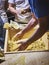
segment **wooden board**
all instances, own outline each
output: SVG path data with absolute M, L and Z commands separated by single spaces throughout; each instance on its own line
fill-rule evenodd
M 25 53 L 21 53 L 11 54 L 7 54 L 5 55 L 5 59 L 5 60 L 7 60 L 0 64 L 1 65 L 49 65 L 49 52 L 45 52 L 47 51 L 43 52 L 35 52 Z

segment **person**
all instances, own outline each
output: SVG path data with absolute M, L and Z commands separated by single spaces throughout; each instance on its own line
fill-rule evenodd
M 34 13 L 36 18 L 37 18 L 36 22 L 38 22 L 39 26 L 39 27 L 31 37 L 25 41 L 18 42 L 22 44 L 18 47 L 19 50 L 23 50 L 27 48 L 28 46 L 29 45 L 33 42 L 37 40 L 45 34 L 43 33 L 46 33 L 49 29 L 49 6 L 48 8 L 49 4 L 49 0 L 29 0 L 30 5 L 32 13 L 33 11 Z M 31 27 L 29 23 L 30 23 L 29 21 L 28 25 L 29 26 L 27 26 L 13 37 L 13 38 L 17 37 L 21 37 L 20 36 L 25 34 L 27 30 L 30 30 L 28 28 L 30 27 L 31 30 Z M 33 22 L 33 20 L 31 20 L 32 22 L 31 21 L 32 27 L 33 29 L 34 24 L 32 24 Z M 35 21 L 34 20 L 34 22 L 35 22 Z
M 15 15 L 15 21 L 19 23 L 28 23 L 28 22 L 32 17 L 32 15 L 30 11 L 30 6 L 28 0 L 8 0 L 9 6 L 9 11 L 13 14 Z
M 4 4 L 5 6 L 5 0 L 0 0 L 0 47 L 3 48 L 4 48 L 4 44 L 5 36 L 5 29 L 3 29 L 3 27 L 4 23 L 8 22 L 8 19 L 6 14 Z

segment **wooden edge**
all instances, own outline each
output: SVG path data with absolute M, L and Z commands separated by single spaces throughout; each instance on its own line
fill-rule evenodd
M 7 46 L 8 34 L 8 30 L 6 30 L 5 39 L 4 49 L 4 53 L 8 52 L 7 51 Z
M 3 53 L 7 54 L 12 54 L 23 53 L 28 53 L 39 52 L 49 52 L 49 50 L 42 50 L 44 51 L 40 50 L 41 51 L 37 50 L 39 51 L 35 50 L 37 51 L 31 50 L 29 51 L 18 51 L 6 52 Z

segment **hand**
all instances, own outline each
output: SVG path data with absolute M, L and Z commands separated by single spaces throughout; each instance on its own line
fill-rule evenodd
M 28 46 L 27 41 L 27 39 L 22 39 L 24 40 L 20 40 L 15 43 L 20 44 L 22 44 L 17 48 L 18 50 L 19 51 L 25 50 Z
M 25 42 L 22 42 L 20 46 L 18 47 L 18 51 L 20 51 L 25 50 L 28 46 L 29 45 Z
M 12 40 L 15 40 L 17 38 L 21 39 L 23 35 L 21 31 L 19 32 L 12 37 Z

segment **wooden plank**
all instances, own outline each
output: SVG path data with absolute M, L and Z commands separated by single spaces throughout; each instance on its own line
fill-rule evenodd
M 4 49 L 4 53 L 8 52 L 7 51 L 7 47 L 8 35 L 8 30 L 6 30 L 5 40 Z
M 49 52 L 32 52 L 30 53 L 26 53 L 14 54 L 6 54 L 5 59 L 5 60 L 7 60 L 0 64 L 1 65 L 24 65 L 22 59 L 23 60 L 24 59 L 25 63 L 25 65 L 49 65 Z M 21 62 L 22 60 L 22 63 L 19 62 Z M 25 57 L 25 60 L 24 58 Z

